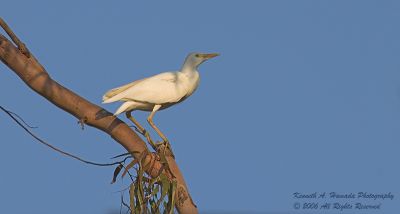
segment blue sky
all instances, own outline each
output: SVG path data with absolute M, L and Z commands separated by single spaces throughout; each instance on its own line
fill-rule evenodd
M 164 71 L 178 70 L 189 51 L 217 52 L 222 55 L 200 66 L 201 83 L 195 94 L 183 103 L 158 113 L 154 119 L 170 140 L 193 197 L 201 212 L 215 212 L 302 213 L 292 207 L 294 203 L 308 201 L 293 199 L 293 193 L 334 192 L 346 193 L 363 191 L 373 193 L 393 193 L 395 199 L 382 201 L 382 209 L 366 213 L 393 213 L 400 210 L 399 162 L 400 118 L 400 34 L 398 22 L 400 18 L 400 2 L 392 1 L 169 1 L 152 2 L 126 1 L 16 1 L 2 2 L 0 14 L 36 56 L 54 79 L 89 100 L 100 105 L 102 94 L 110 88 Z M 0 114 L 0 127 L 2 138 L 0 148 L 0 213 L 32 214 L 61 213 L 107 213 L 119 209 L 119 190 L 126 186 L 127 181 L 109 185 L 114 168 L 102 168 L 86 165 L 53 152 L 38 144 L 4 114 Z M 109 158 L 125 151 L 109 137 L 100 131 L 87 127 L 83 132 L 76 120 L 33 92 L 12 72 L 1 63 L 0 68 L 0 89 L 1 105 L 17 113 L 30 123 L 40 127 L 34 132 L 54 145 L 92 161 L 109 162 Z M 147 113 L 137 112 L 137 118 L 145 124 Z M 101 105 L 113 113 L 119 104 Z M 364 203 L 375 203 L 370 200 L 360 200 Z M 364 213 L 352 209 L 349 213 Z M 339 213 L 331 209 L 328 213 Z

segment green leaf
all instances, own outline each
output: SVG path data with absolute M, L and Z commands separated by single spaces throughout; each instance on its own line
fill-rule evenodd
M 171 184 L 171 190 L 169 191 L 169 195 L 168 204 L 169 214 L 173 214 L 175 203 L 175 194 L 177 185 L 177 181 L 175 180 L 173 180 Z
M 155 214 L 159 214 L 160 213 L 158 207 L 157 209 L 156 202 L 152 199 L 149 200 L 151 211 L 151 213 Z
M 124 177 L 130 168 L 131 168 L 136 164 L 138 163 L 138 159 L 135 159 L 131 161 L 125 168 L 121 176 L 122 177 Z
M 163 206 L 164 204 L 164 212 L 162 213 L 167 214 L 168 214 L 167 208 L 168 206 L 167 202 L 164 201 Z
M 130 198 L 130 202 L 131 214 L 134 214 L 136 209 L 135 208 L 135 198 L 134 194 L 135 190 L 135 186 L 134 183 L 131 183 L 129 191 Z
M 166 175 L 161 175 L 160 178 L 161 178 L 162 186 L 162 196 L 165 196 L 168 192 L 170 187 L 170 183 Z
M 159 185 L 157 185 L 153 190 L 153 192 L 151 194 L 152 197 L 158 194 L 159 190 Z
M 142 213 L 143 203 L 143 196 L 141 192 L 141 182 L 140 180 L 142 179 L 137 178 L 135 182 L 136 184 L 136 188 L 134 193 L 136 201 L 136 207 L 134 208 L 137 208 L 138 212 L 138 213 Z
M 116 182 L 116 179 L 118 175 L 123 167 L 123 165 L 121 164 L 119 164 L 114 171 L 113 179 L 112 180 L 111 184 L 112 184 Z
M 163 174 L 159 177 L 161 181 L 161 195 L 158 201 L 157 202 L 157 207 L 161 207 L 160 206 L 163 201 L 165 196 L 167 195 L 170 185 L 168 178 L 167 179 L 166 175 Z

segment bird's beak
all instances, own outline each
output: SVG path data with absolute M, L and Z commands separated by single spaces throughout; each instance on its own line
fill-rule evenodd
M 220 55 L 217 53 L 211 53 L 209 54 L 201 54 L 200 56 L 205 59 L 209 59 Z

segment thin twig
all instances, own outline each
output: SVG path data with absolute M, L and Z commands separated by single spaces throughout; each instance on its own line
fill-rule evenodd
M 30 58 L 31 55 L 29 51 L 23 42 L 22 43 L 19 39 L 7 24 L 0 16 L 0 25 L 9 36 L 18 48 L 26 57 Z
M 128 152 L 126 153 L 125 153 L 109 158 L 112 159 L 119 158 L 120 157 L 130 155 L 132 154 Z
M 130 178 L 133 183 L 134 180 L 132 175 L 129 171 L 129 169 L 127 169 L 123 164 L 123 167 L 126 171 Z
M 8 112 L 12 114 L 17 117 L 20 121 L 22 121 L 25 125 L 26 126 L 32 129 L 37 128 L 39 127 L 35 126 L 31 126 L 27 123 L 24 121 L 24 119 L 17 114 L 13 112 L 8 110 Z
M 7 110 L 1 106 L 0 105 L 0 109 L 6 113 L 9 116 L 22 128 L 30 135 L 34 138 L 39 142 L 52 149 L 62 154 L 75 159 L 84 163 L 92 165 L 101 166 L 110 166 L 120 164 L 122 163 L 122 161 L 111 163 L 98 163 L 85 160 L 79 157 L 64 151 L 46 142 L 40 138 L 38 137 L 21 123 L 18 119 L 14 117 L 14 115 Z
M 124 196 L 123 198 L 124 192 L 121 192 L 121 201 L 120 214 L 122 210 L 122 205 L 123 205 L 128 209 L 129 213 L 131 210 L 130 206 L 125 203 L 124 200 Z

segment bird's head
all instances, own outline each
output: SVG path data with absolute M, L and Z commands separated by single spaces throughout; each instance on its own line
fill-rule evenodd
M 220 54 L 214 53 L 190 53 L 187 57 L 184 64 L 184 69 L 186 68 L 193 69 L 197 69 L 198 66 L 207 60 L 217 56 Z

